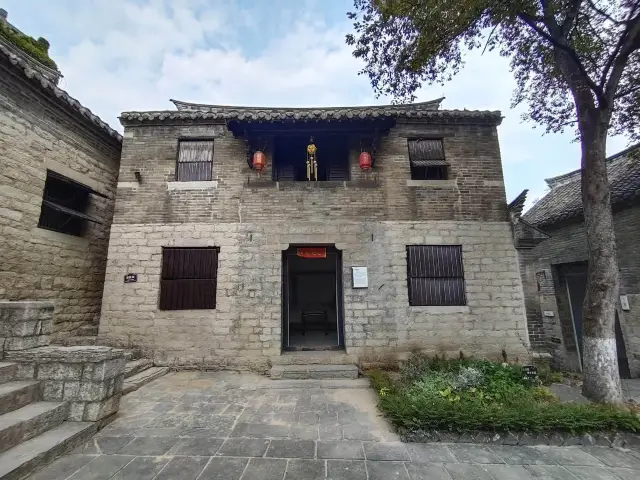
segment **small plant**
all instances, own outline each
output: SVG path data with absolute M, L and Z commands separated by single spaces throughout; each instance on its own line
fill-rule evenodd
M 473 387 L 478 387 L 485 383 L 485 377 L 483 373 L 479 370 L 473 367 L 462 367 L 459 373 L 453 382 L 453 388 L 460 390 L 467 390 Z
M 425 355 L 417 351 L 411 353 L 407 360 L 400 365 L 400 372 L 402 377 L 408 381 L 418 381 L 430 371 L 430 359 Z

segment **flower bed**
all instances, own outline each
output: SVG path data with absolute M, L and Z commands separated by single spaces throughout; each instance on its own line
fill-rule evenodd
M 379 407 L 396 428 L 407 437 L 416 432 L 453 432 L 457 434 L 483 434 L 514 432 L 534 434 L 567 433 L 575 435 L 591 432 L 640 432 L 640 417 L 626 409 L 606 405 L 588 404 L 560 403 L 539 380 L 532 381 L 527 379 L 521 366 L 497 363 L 484 360 L 453 360 L 431 359 L 414 353 L 401 367 L 399 374 L 376 370 L 368 371 L 373 387 L 379 395 Z

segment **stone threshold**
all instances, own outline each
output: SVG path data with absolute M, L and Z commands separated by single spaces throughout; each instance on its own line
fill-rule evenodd
M 431 430 L 427 431 L 422 430 L 417 432 L 399 431 L 400 437 L 403 442 L 412 443 L 466 443 L 519 446 L 537 446 L 541 445 L 554 446 L 601 446 L 640 449 L 640 434 L 629 432 L 593 432 L 579 435 L 565 432 L 539 433 L 519 432 L 493 432 L 481 431 L 470 433 L 461 433 Z

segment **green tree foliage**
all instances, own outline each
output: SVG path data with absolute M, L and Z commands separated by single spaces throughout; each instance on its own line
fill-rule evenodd
M 582 149 L 582 196 L 589 257 L 589 272 L 583 312 L 583 343 L 584 393 L 597 400 L 616 403 L 622 401 L 615 348 L 615 311 L 619 285 L 609 188 L 606 170 L 606 141 L 609 133 L 621 133 L 637 140 L 640 136 L 640 0 L 355 0 L 355 11 L 348 14 L 354 23 L 355 35 L 348 35 L 346 40 L 354 49 L 354 55 L 366 62 L 362 73 L 368 75 L 376 93 L 392 96 L 398 102 L 413 100 L 417 89 L 424 83 L 445 82 L 460 70 L 465 49 L 495 49 L 508 58 L 517 84 L 512 104 L 529 106 L 525 118 L 545 126 L 548 131 L 558 132 L 569 126 L 577 129 Z

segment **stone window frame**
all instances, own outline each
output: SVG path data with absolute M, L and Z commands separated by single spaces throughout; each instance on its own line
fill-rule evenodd
M 446 159 L 444 137 L 422 136 L 411 136 L 407 138 L 407 148 L 409 160 L 411 180 L 425 182 L 445 182 L 449 180 L 450 170 L 450 165 Z M 439 148 L 434 148 L 441 151 L 441 155 L 433 155 L 433 152 L 427 152 L 428 158 L 418 159 L 414 159 L 412 153 L 416 149 L 412 149 L 412 145 L 416 144 L 419 142 L 439 142 Z
M 176 159 L 174 179 L 176 183 L 197 182 L 201 183 L 206 182 L 211 182 L 213 179 L 213 167 L 215 152 L 215 138 L 210 136 L 199 137 L 179 137 L 176 152 Z M 210 143 L 210 152 L 205 149 L 202 151 L 207 153 L 210 158 L 207 160 L 188 161 L 182 160 L 181 162 L 182 145 L 188 143 Z M 201 164 L 209 166 L 208 170 L 191 172 L 186 171 L 181 174 L 180 166 L 187 164 Z
M 406 245 L 407 277 L 408 300 L 411 307 L 466 307 L 468 303 L 464 270 L 463 247 L 459 244 L 452 245 L 436 244 L 427 245 Z M 422 288 L 431 285 L 437 286 L 437 291 L 431 299 L 429 295 L 426 291 L 420 291 L 420 295 L 412 294 L 414 287 L 422 283 Z M 438 280 L 445 279 L 456 280 L 450 285 L 438 285 Z M 430 280 L 425 282 L 415 282 L 415 279 Z M 455 287 L 455 292 L 449 289 Z

